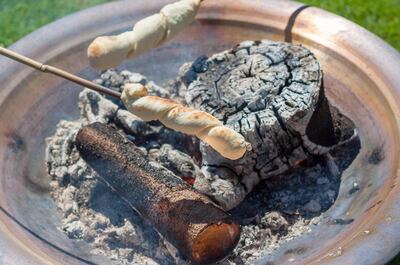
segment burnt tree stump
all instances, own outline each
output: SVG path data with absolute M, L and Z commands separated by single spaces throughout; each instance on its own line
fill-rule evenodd
M 262 180 L 282 173 L 311 156 L 326 153 L 332 145 L 338 142 L 332 119 L 331 109 L 324 95 L 321 67 L 314 55 L 307 49 L 299 45 L 268 41 L 246 41 L 227 51 L 208 57 L 201 57 L 192 63 L 185 64 L 181 69 L 179 80 L 179 94 L 184 96 L 186 104 L 194 108 L 209 112 L 229 127 L 239 132 L 252 144 L 253 150 L 240 159 L 233 161 L 224 158 L 203 142 L 201 148 L 203 162 L 202 175 L 196 179 L 195 188 L 211 196 L 227 209 L 233 208 Z

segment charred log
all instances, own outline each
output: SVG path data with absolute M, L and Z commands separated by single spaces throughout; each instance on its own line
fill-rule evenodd
M 285 172 L 311 156 L 325 154 L 343 139 L 344 134 L 349 137 L 348 133 L 341 133 L 342 128 L 337 126 L 333 112 L 337 113 L 325 97 L 322 79 L 323 75 L 320 65 L 314 55 L 307 49 L 299 45 L 268 41 L 247 41 L 238 45 L 233 49 L 209 57 L 202 57 L 190 64 L 184 65 L 181 70 L 181 76 L 178 82 L 179 94 L 185 96 L 186 103 L 194 108 L 209 112 L 220 120 L 227 126 L 241 133 L 253 147 L 252 152 L 247 152 L 243 158 L 233 161 L 223 158 L 203 142 L 201 147 L 203 162 L 203 177 L 196 179 L 195 188 L 213 197 L 226 209 L 233 208 L 262 180 Z M 354 127 L 347 118 L 340 116 L 347 129 L 352 132 Z
M 235 247 L 239 239 L 240 227 L 226 212 L 212 202 L 208 197 L 197 192 L 171 172 L 144 159 L 139 149 L 125 137 L 109 126 L 97 123 L 81 128 L 76 137 L 76 145 L 83 159 L 120 195 L 129 202 L 132 207 L 155 226 L 159 232 L 185 256 L 197 264 L 206 264 L 215 262 L 227 256 Z

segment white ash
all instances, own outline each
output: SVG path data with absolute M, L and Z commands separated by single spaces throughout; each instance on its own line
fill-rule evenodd
M 118 124 L 118 127 L 129 131 L 136 140 L 145 142 L 142 138 L 151 135 L 158 135 L 162 130 L 167 138 L 167 129 L 149 125 L 110 100 L 106 99 L 99 94 L 85 89 L 79 96 L 80 119 L 75 121 L 60 121 L 54 135 L 47 139 L 47 155 L 46 159 L 49 173 L 53 180 L 51 184 L 53 189 L 51 194 L 56 201 L 63 215 L 61 228 L 70 238 L 87 242 L 92 246 L 94 254 L 102 254 L 121 264 L 174 264 L 175 262 L 157 232 L 106 185 L 98 179 L 96 174 L 80 157 L 78 152 L 74 146 L 74 139 L 77 132 L 82 126 L 95 122 L 110 123 Z M 165 96 L 162 89 L 147 81 L 143 76 L 136 74 L 129 74 L 129 80 L 146 84 L 152 93 Z M 108 72 L 101 76 L 106 81 L 111 81 L 107 84 L 114 87 L 122 85 L 121 80 L 128 80 L 119 75 Z M 176 167 L 176 173 L 181 170 L 190 175 L 190 165 L 185 164 Z M 177 155 L 181 153 L 177 150 L 173 150 L 166 144 L 162 144 L 161 149 L 164 153 L 170 151 Z M 148 147 L 160 147 L 160 142 L 149 143 Z M 144 153 L 150 153 L 143 147 Z
M 79 97 L 80 119 L 75 121 L 60 121 L 54 135 L 47 140 L 47 161 L 48 171 L 52 179 L 52 194 L 63 216 L 61 229 L 72 239 L 85 241 L 91 245 L 94 253 L 106 256 L 120 264 L 188 264 L 176 255 L 176 250 L 157 233 L 151 226 L 129 207 L 127 203 L 97 178 L 96 174 L 80 157 L 74 145 L 74 137 L 80 127 L 96 121 L 113 124 L 118 129 L 126 133 L 129 139 L 137 145 L 148 159 L 165 167 L 191 183 L 201 174 L 201 156 L 198 139 L 169 130 L 157 122 L 146 123 L 124 109 L 120 102 L 106 98 L 95 92 L 84 90 Z M 323 212 L 331 206 L 337 196 L 340 180 L 337 176 L 332 176 L 323 164 L 313 162 L 313 166 L 300 166 L 291 172 L 261 183 L 252 191 L 240 205 L 231 211 L 242 225 L 242 234 L 239 244 L 230 257 L 220 264 L 251 264 L 253 260 L 262 255 L 270 254 L 283 243 L 308 232 L 319 223 Z M 123 84 L 127 82 L 140 82 L 147 86 L 151 94 L 183 100 L 178 94 L 168 92 L 172 89 L 165 89 L 148 80 L 142 75 L 125 71 L 119 73 L 110 70 L 104 73 L 96 82 L 120 91 Z M 337 151 L 332 159 L 340 159 L 341 152 Z M 338 163 L 340 171 L 348 166 L 344 163 Z

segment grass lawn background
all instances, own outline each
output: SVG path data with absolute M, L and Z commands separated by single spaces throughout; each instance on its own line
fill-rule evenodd
M 4 0 L 0 0 L 0 46 L 8 46 L 27 34 L 44 25 L 54 20 L 76 11 L 98 4 L 109 1 L 105 0 Z M 355 22 L 378 35 L 398 50 L 400 50 L 400 0 L 302 0 L 301 2 L 328 10 Z M 400 265 L 400 255 L 389 264 L 392 265 Z

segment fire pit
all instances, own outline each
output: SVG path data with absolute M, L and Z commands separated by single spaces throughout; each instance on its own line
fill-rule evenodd
M 330 102 L 355 123 L 361 142 L 361 149 L 354 161 L 342 174 L 338 197 L 335 202 L 324 214 L 319 225 L 309 233 L 282 245 L 270 255 L 258 257 L 257 264 L 284 264 L 288 261 L 301 264 L 320 263 L 342 264 L 357 259 L 357 263 L 383 263 L 398 252 L 400 244 L 399 193 L 398 179 L 399 151 L 399 92 L 395 87 L 400 81 L 395 72 L 400 66 L 400 56 L 391 48 L 369 33 L 348 21 L 315 8 L 305 8 L 296 3 L 243 1 L 205 1 L 199 16 L 199 22 L 190 27 L 176 39 L 164 46 L 125 64 L 120 68 L 142 73 L 160 84 L 176 76 L 181 63 L 191 61 L 203 54 L 209 55 L 230 48 L 236 43 L 250 39 L 284 40 L 303 44 L 313 52 L 321 63 L 324 73 L 325 93 Z M 2 58 L 0 78 L 2 85 L 0 96 L 1 144 L 0 225 L 0 256 L 12 263 L 56 263 L 74 264 L 111 263 L 103 257 L 91 254 L 89 246 L 72 241 L 59 229 L 61 218 L 56 205 L 49 195 L 50 187 L 44 163 L 45 138 L 52 135 L 59 120 L 75 120 L 79 115 L 77 107 L 79 88 L 50 76 L 38 74 Z M 81 12 L 50 25 L 32 34 L 13 46 L 15 50 L 34 58 L 60 67 L 90 79 L 96 78 L 97 74 L 88 68 L 83 51 L 96 35 L 126 30 L 132 22 L 159 9 L 166 1 L 157 1 L 157 4 L 120 2 L 101 6 Z M 82 31 L 73 30 L 78 23 Z

